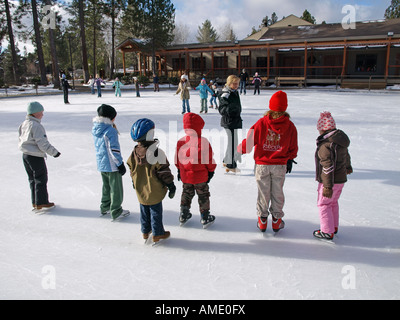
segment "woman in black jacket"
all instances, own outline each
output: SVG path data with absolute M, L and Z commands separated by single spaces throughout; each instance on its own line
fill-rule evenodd
M 242 129 L 242 123 L 241 112 L 242 110 L 239 93 L 237 90 L 240 82 L 240 78 L 234 75 L 228 77 L 225 87 L 223 88 L 221 96 L 219 96 L 219 112 L 222 116 L 221 121 L 221 126 L 226 130 L 228 137 L 228 145 L 223 162 L 228 171 L 237 171 L 237 165 L 236 161 L 240 160 L 240 156 L 236 151 L 238 144 L 238 138 L 237 129 Z

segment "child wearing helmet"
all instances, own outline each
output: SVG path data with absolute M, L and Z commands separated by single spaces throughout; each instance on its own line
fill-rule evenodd
M 155 125 L 152 120 L 144 118 L 137 121 L 133 124 L 131 131 L 131 137 L 137 144 L 134 148 L 127 162 L 132 180 L 133 186 L 136 192 L 140 205 L 141 230 L 143 235 L 144 240 L 148 240 L 152 233 L 153 243 L 169 238 L 170 232 L 165 230 L 163 224 L 163 212 L 162 201 L 167 193 L 170 199 L 174 197 L 176 190 L 173 180 L 175 180 L 171 172 L 168 160 L 164 152 L 159 147 L 159 141 L 154 138 L 154 133 Z

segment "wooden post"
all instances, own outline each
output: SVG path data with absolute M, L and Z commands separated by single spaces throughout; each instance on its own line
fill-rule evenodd
M 270 76 L 270 48 L 268 43 L 267 52 L 267 82 Z
M 308 53 L 307 42 L 305 42 L 305 48 L 304 63 L 304 76 L 306 82 L 307 76 L 307 63 Z
M 346 74 L 347 57 L 347 46 L 345 43 L 344 47 L 343 58 L 342 70 L 341 77 L 343 78 Z
M 123 66 L 124 76 L 126 75 L 126 71 L 125 60 L 125 53 L 126 52 L 122 51 L 123 62 Z
M 387 47 L 386 63 L 385 70 L 385 79 L 389 78 L 388 77 L 389 69 L 390 58 L 391 46 L 391 37 L 389 37 L 389 41 Z

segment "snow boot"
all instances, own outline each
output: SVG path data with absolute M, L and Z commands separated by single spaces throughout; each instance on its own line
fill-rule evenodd
M 210 215 L 209 211 L 207 211 L 202 213 L 201 214 L 201 222 L 203 226 L 204 229 L 208 228 L 209 226 L 213 224 L 215 220 L 215 216 L 211 215 Z
M 262 232 L 266 232 L 268 219 L 267 217 L 258 217 L 258 221 L 257 225 L 258 229 Z
M 282 219 L 278 219 L 272 218 L 272 228 L 274 232 L 277 232 L 285 227 L 285 223 Z
M 334 233 L 331 234 L 322 232 L 321 230 L 316 230 L 313 232 L 313 236 L 319 239 L 328 240 L 333 240 L 334 236 Z

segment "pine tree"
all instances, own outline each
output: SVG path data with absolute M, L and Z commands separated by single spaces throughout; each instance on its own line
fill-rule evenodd
M 152 53 L 152 68 L 153 73 L 157 73 L 156 62 L 156 58 L 155 54 L 156 50 L 167 46 L 172 42 L 174 37 L 173 32 L 175 25 L 175 8 L 173 4 L 170 0 L 128 0 L 128 5 L 123 18 L 123 22 L 124 28 L 128 29 L 133 37 L 139 38 L 143 40 L 147 49 Z
M 316 20 L 307 9 L 303 12 L 303 14 L 300 18 L 313 24 L 316 24 Z
M 386 9 L 384 17 L 386 18 L 384 19 L 391 19 L 400 18 L 400 0 L 392 0 L 391 3 L 391 5 Z
M 207 19 L 203 24 L 204 25 L 198 27 L 198 34 L 196 37 L 199 43 L 205 43 L 216 42 L 219 38 L 219 36 L 216 31 L 212 26 L 211 21 Z

